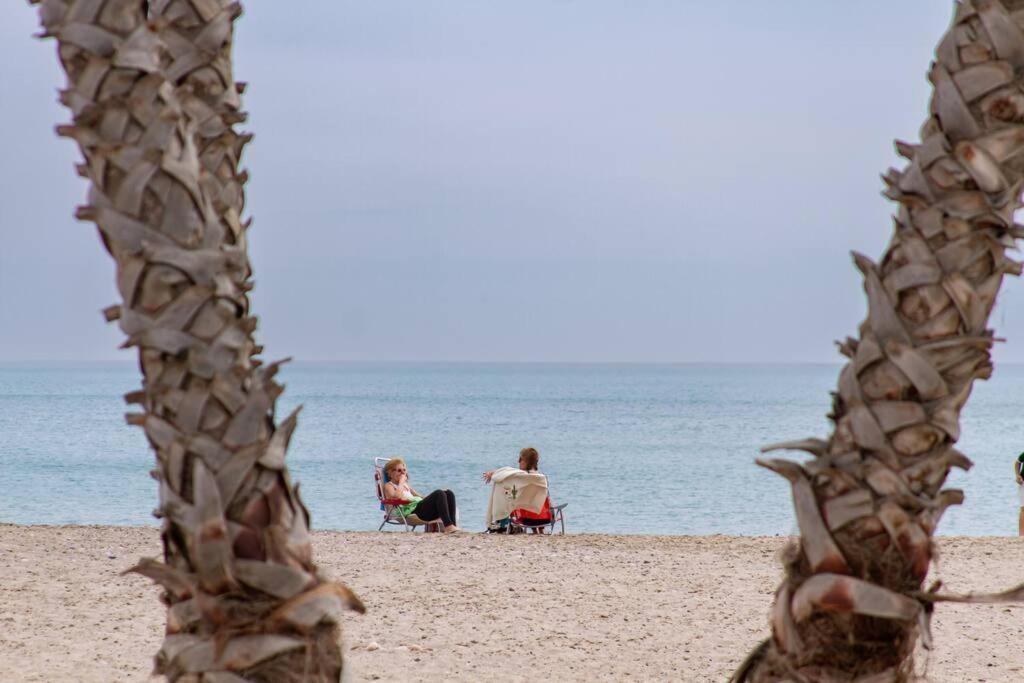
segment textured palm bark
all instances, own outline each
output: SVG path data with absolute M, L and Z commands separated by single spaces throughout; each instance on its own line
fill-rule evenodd
M 1004 255 L 1022 233 L 1013 216 L 1019 207 L 1024 165 L 1024 2 L 965 0 L 956 4 L 952 25 L 939 44 L 929 75 L 934 91 L 919 145 L 896 143 L 909 164 L 886 175 L 887 195 L 900 205 L 892 238 L 878 265 L 858 253 L 853 258 L 863 276 L 869 311 L 856 339 L 848 338 L 839 348 L 850 360 L 841 372 L 833 401 L 834 432 L 827 441 L 811 439 L 776 447 L 809 451 L 815 458 L 802 464 L 779 460 L 759 461 L 790 480 L 801 538 L 784 562 L 786 575 L 777 592 L 771 618 L 772 636 L 750 655 L 733 678 L 738 681 L 905 681 L 913 678 L 913 651 L 919 637 L 929 646 L 928 621 L 936 593 L 922 590 L 932 556 L 932 537 L 944 509 L 962 501 L 962 492 L 942 488 L 951 467 L 970 467 L 970 461 L 953 447 L 959 436 L 959 415 L 975 380 L 990 377 L 993 334 L 986 326 L 1004 274 L 1020 275 L 1021 266 Z
M 204 171 L 202 182 L 213 208 L 225 228 L 224 237 L 227 244 L 245 246 L 245 224 L 241 219 L 245 203 L 244 186 L 248 175 L 238 168 L 243 149 L 252 139 L 251 135 L 236 132 L 234 125 L 247 119 L 239 101 L 244 87 L 234 81 L 232 70 L 233 23 L 241 14 L 241 5 L 225 0 L 206 0 L 200 3 L 189 0 L 155 0 L 149 3 L 149 17 L 159 31 L 166 54 L 164 77 L 177 88 L 176 94 L 189 117 L 196 123 L 195 136 L 199 160 Z
M 240 119 L 238 89 L 231 76 L 231 31 L 239 6 L 215 0 L 149 3 L 125 0 L 42 0 L 43 35 L 55 37 L 69 86 L 60 95 L 74 122 L 57 130 L 77 142 L 85 159 L 78 172 L 90 181 L 88 202 L 76 215 L 94 222 L 117 267 L 117 285 L 124 302 L 105 311 L 109 320 L 118 319 L 130 345 L 138 348 L 144 388 L 125 396 L 144 410 L 127 415 L 130 423 L 142 426 L 156 455 L 165 561 L 144 560 L 135 569 L 162 584 L 168 610 L 166 639 L 156 658 L 156 671 L 175 681 L 238 683 L 242 681 L 339 681 L 342 669 L 338 620 L 343 607 L 363 608 L 347 588 L 320 578 L 311 557 L 308 514 L 285 467 L 285 452 L 296 423 L 295 413 L 276 425 L 273 406 L 283 388 L 273 380 L 279 364 L 260 365 L 246 293 L 251 287 L 242 213 L 244 176 L 237 164 L 247 138 L 231 129 Z

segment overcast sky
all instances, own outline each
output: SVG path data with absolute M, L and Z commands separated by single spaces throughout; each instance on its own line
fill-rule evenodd
M 935 43 L 948 23 L 951 3 L 924 0 L 835 2 L 532 1 L 508 2 L 394 0 L 353 3 L 321 0 L 293 3 L 250 2 L 237 26 L 236 78 L 251 84 L 244 100 L 256 138 L 247 153 L 250 246 L 257 286 L 253 298 L 268 356 L 310 360 L 719 361 L 837 361 L 832 341 L 852 333 L 864 315 L 864 296 L 847 253 L 855 248 L 877 259 L 890 235 L 892 206 L 881 198 L 879 174 L 895 162 L 892 138 L 916 140 L 929 93 L 925 75 Z M 69 116 L 54 99 L 63 81 L 52 42 L 35 41 L 36 15 L 21 2 L 0 4 L 0 361 L 127 358 L 117 328 L 103 324 L 99 311 L 116 300 L 112 266 L 91 225 L 71 218 L 86 189 L 73 170 L 78 151 L 52 131 Z M 993 322 L 1009 339 L 996 358 L 1024 362 L 1024 295 L 1016 280 L 1007 282 Z

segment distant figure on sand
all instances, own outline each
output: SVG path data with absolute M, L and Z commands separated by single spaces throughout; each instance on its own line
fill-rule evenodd
M 516 495 L 514 500 L 508 501 L 494 495 L 493 488 L 488 513 L 488 527 L 492 527 L 502 519 L 514 514 L 527 525 L 537 524 L 531 529 L 535 533 L 544 533 L 543 526 L 551 521 L 550 501 L 547 495 L 547 480 L 538 472 L 539 454 L 535 448 L 527 447 L 520 450 L 518 468 L 505 467 L 484 472 L 481 478 L 488 483 L 497 483 L 515 477 L 518 483 L 515 489 Z M 515 509 L 508 509 L 513 505 L 517 505 Z
M 387 480 L 384 486 L 385 498 L 410 501 L 399 508 L 404 515 L 414 514 L 424 521 L 441 520 L 446 533 L 462 531 L 456 525 L 457 511 L 454 493 L 448 489 L 434 491 L 425 497 L 421 496 L 409 483 L 408 470 L 404 459 L 395 457 L 388 461 L 384 468 Z
M 1018 530 L 1019 536 L 1024 536 L 1024 451 L 1017 458 L 1014 464 L 1014 470 L 1016 482 L 1018 486 L 1018 494 L 1020 509 L 1019 508 Z

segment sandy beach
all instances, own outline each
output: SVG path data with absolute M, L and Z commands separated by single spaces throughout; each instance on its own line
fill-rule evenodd
M 778 552 L 788 539 L 714 536 L 686 537 L 576 535 L 547 537 L 349 532 L 316 532 L 315 553 L 323 572 L 352 586 L 368 605 L 366 616 L 348 615 L 343 628 L 348 680 L 651 680 L 724 681 L 751 647 L 768 632 L 766 617 L 779 576 Z M 164 620 L 156 589 L 139 575 L 118 576 L 140 557 L 160 554 L 156 529 L 129 527 L 52 527 L 0 525 L 0 681 L 149 681 L 152 657 L 159 647 Z M 935 682 L 1024 681 L 1024 605 L 940 605 L 933 623 L 937 651 L 918 660 L 919 670 Z M 1024 542 L 1015 538 L 944 538 L 939 541 L 941 557 L 931 573 L 953 591 L 998 590 L 1023 580 Z

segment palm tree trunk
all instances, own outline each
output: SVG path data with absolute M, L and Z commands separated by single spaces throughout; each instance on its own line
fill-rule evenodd
M 208 0 L 199 4 L 188 0 L 155 0 L 149 3 L 149 18 L 159 30 L 162 42 L 167 51 L 162 71 L 165 77 L 176 89 L 176 95 L 188 114 L 196 123 L 195 137 L 204 186 L 213 208 L 224 228 L 224 244 L 245 246 L 245 229 L 249 225 L 241 220 L 245 202 L 244 187 L 248 175 L 237 168 L 243 149 L 252 139 L 251 134 L 239 134 L 233 126 L 247 118 L 241 107 L 240 96 L 245 88 L 234 81 L 232 70 L 233 23 L 241 14 L 241 6 L 233 0 Z
M 951 467 L 970 467 L 970 461 L 953 447 L 959 436 L 959 415 L 975 380 L 990 377 L 993 334 L 986 326 L 1004 274 L 1020 275 L 1021 265 L 1005 257 L 1005 249 L 1023 234 L 1012 218 L 1019 207 L 1024 166 L 1024 1 L 964 0 L 956 4 L 952 25 L 940 42 L 928 77 L 935 88 L 919 145 L 897 143 L 898 152 L 909 160 L 903 171 L 889 170 L 886 195 L 899 204 L 893 236 L 878 265 L 855 253 L 854 262 L 863 275 L 869 311 L 856 339 L 848 338 L 839 348 L 850 360 L 841 372 L 831 414 L 835 428 L 827 442 L 813 439 L 777 446 L 808 451 L 816 457 L 802 465 L 782 460 L 758 461 L 791 481 L 801 540 L 784 561 L 786 575 L 776 594 L 771 619 L 772 634 L 736 672 L 735 681 L 907 681 L 913 676 L 913 651 L 918 638 L 927 639 L 932 600 L 922 588 L 932 557 L 932 537 L 945 507 L 962 502 L 962 492 L 942 488 Z
M 94 222 L 117 267 L 117 285 L 124 302 L 105 311 L 109 320 L 119 319 L 128 346 L 137 346 L 144 388 L 125 397 L 143 408 L 127 420 L 142 427 L 156 454 L 164 561 L 143 560 L 135 569 L 162 584 L 167 608 L 167 636 L 156 658 L 156 671 L 173 681 L 236 683 L 243 681 L 338 681 L 342 668 L 338 621 L 342 607 L 363 608 L 347 588 L 320 578 L 312 560 L 308 513 L 285 467 L 285 454 L 297 415 L 275 424 L 274 405 L 283 388 L 273 380 L 279 364 L 261 365 L 253 335 L 257 320 L 249 315 L 250 270 L 241 218 L 244 176 L 236 167 L 246 136 L 235 133 L 231 125 L 242 118 L 230 66 L 231 24 L 238 7 L 216 0 L 183 3 L 122 0 L 42 0 L 43 35 L 55 37 L 69 84 L 60 97 L 73 113 L 73 123 L 57 130 L 77 142 L 85 159 L 78 172 L 90 181 L 88 202 L 76 215 Z

